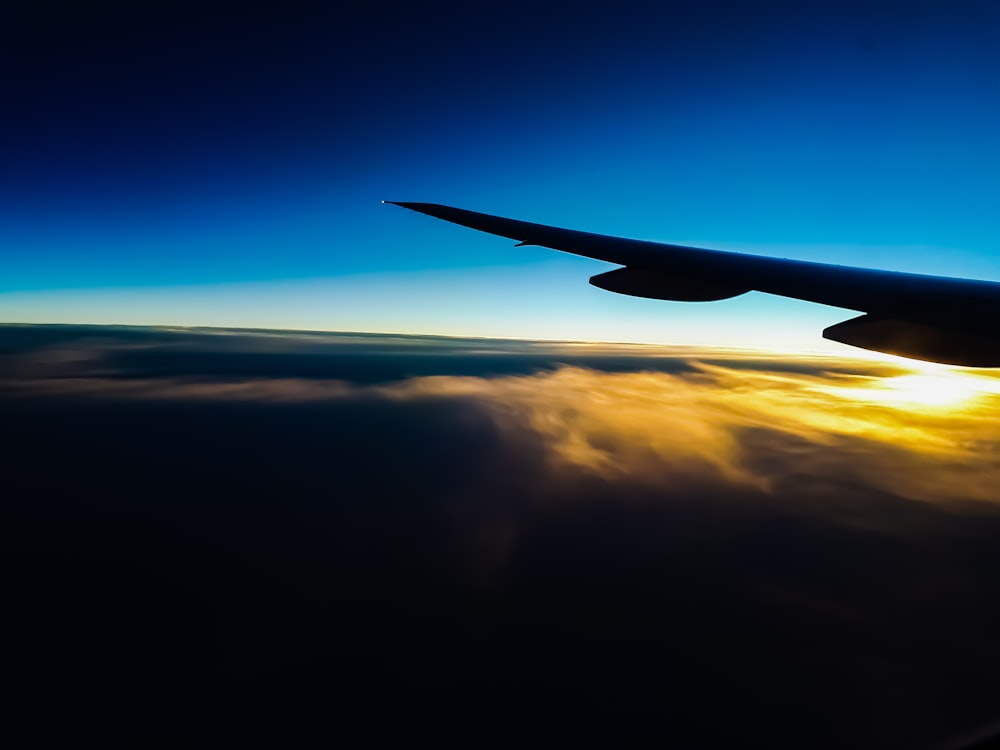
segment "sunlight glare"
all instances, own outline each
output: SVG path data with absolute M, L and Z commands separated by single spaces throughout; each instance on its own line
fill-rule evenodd
M 905 408 L 920 406 L 931 408 L 947 408 L 965 406 L 986 396 L 1000 394 L 1000 379 L 941 366 L 925 365 L 920 371 L 886 377 L 874 378 L 860 387 L 830 387 L 823 390 L 834 395 L 875 404 Z
M 958 404 L 973 398 L 981 393 L 980 383 L 972 377 L 966 377 L 956 373 L 943 373 L 941 374 L 911 374 L 882 379 L 878 386 L 880 400 L 887 402 L 901 402 L 922 404 L 930 406 L 948 406 Z

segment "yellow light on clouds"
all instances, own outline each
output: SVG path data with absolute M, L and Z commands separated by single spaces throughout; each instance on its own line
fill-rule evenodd
M 963 370 L 939 365 L 917 363 L 912 366 L 918 371 L 894 376 L 869 378 L 859 385 L 856 381 L 849 386 L 828 386 L 820 388 L 823 392 L 844 398 L 874 404 L 910 409 L 918 406 L 933 410 L 969 407 L 987 397 L 1000 394 L 1000 379 L 994 376 L 978 374 Z

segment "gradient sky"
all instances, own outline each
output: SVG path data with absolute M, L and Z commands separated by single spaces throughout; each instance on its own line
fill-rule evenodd
M 597 232 L 711 247 L 937 274 L 1000 279 L 997 175 L 1000 169 L 999 7 L 989 2 L 722 2 L 616 3 L 600 11 L 545 0 L 483 7 L 457 3 L 246 4 L 43 7 L 0 10 L 0 46 L 4 72 L 3 163 L 0 179 L 0 321 L 212 325 L 658 342 L 810 349 L 825 347 L 819 331 L 851 313 L 754 294 L 721 303 L 685 305 L 620 297 L 590 287 L 585 281 L 607 265 L 512 243 L 379 204 L 381 199 L 427 201 Z

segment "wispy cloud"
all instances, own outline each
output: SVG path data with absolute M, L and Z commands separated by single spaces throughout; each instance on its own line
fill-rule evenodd
M 27 329 L 1 340 L 0 390 L 10 487 L 31 487 L 9 504 L 13 540 L 59 551 L 125 607 L 144 589 L 160 608 L 172 589 L 114 583 L 117 572 L 166 568 L 214 600 L 235 665 L 274 669 L 295 657 L 343 687 L 374 673 L 395 686 L 439 672 L 460 690 L 495 677 L 497 705 L 525 691 L 542 705 L 565 690 L 576 716 L 577 685 L 604 699 L 611 684 L 623 702 L 644 706 L 660 727 L 663 704 L 693 715 L 697 735 L 715 730 L 720 710 L 780 746 L 799 747 L 803 735 L 826 747 L 918 746 L 994 717 L 999 656 L 995 635 L 1000 425 L 1000 379 L 987 373 L 920 368 L 910 364 L 720 350 L 301 333 Z M 197 672 L 218 655 L 214 637 L 168 654 Z M 365 643 L 379 659 L 359 658 L 353 673 L 339 651 L 330 670 L 315 656 Z M 314 684 L 266 677 L 267 686 L 307 685 L 292 697 L 314 694 Z M 34 613 L 39 605 L 33 594 L 12 611 Z M 232 604 L 234 575 L 249 593 Z M 186 566 L 192 544 L 209 550 Z M 56 604 L 46 623 L 68 620 Z M 122 665 L 134 658 L 110 645 Z
M 1000 419 L 1000 379 L 953 370 L 921 373 L 897 364 L 852 362 L 818 357 L 793 358 L 726 351 L 662 351 L 643 348 L 651 368 L 620 372 L 558 363 L 570 352 L 587 346 L 552 345 L 552 366 L 529 374 L 490 376 L 431 375 L 369 385 L 336 379 L 291 377 L 148 377 L 136 372 L 120 372 L 109 378 L 106 354 L 142 344 L 104 341 L 44 348 L 22 356 L 0 383 L 0 393 L 8 396 L 274 403 L 311 403 L 361 400 L 387 403 L 462 402 L 490 420 L 509 445 L 528 440 L 541 446 L 550 479 L 589 476 L 637 485 L 736 485 L 761 491 L 781 502 L 803 489 L 835 507 L 845 485 L 936 503 L 1000 500 Z M 597 348 L 597 355 L 620 356 L 622 351 Z M 474 361 L 479 350 L 465 347 L 466 356 Z

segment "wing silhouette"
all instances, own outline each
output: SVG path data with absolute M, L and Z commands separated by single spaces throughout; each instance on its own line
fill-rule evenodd
M 677 301 L 724 300 L 753 290 L 847 309 L 863 314 L 824 329 L 824 338 L 866 349 L 934 362 L 973 367 L 1000 367 L 1000 283 L 842 266 L 698 248 L 602 235 L 532 223 L 437 204 L 385 201 L 439 219 L 518 241 L 518 245 L 536 245 L 613 263 L 622 267 L 590 278 L 592 284 L 606 290 L 627 295 Z

